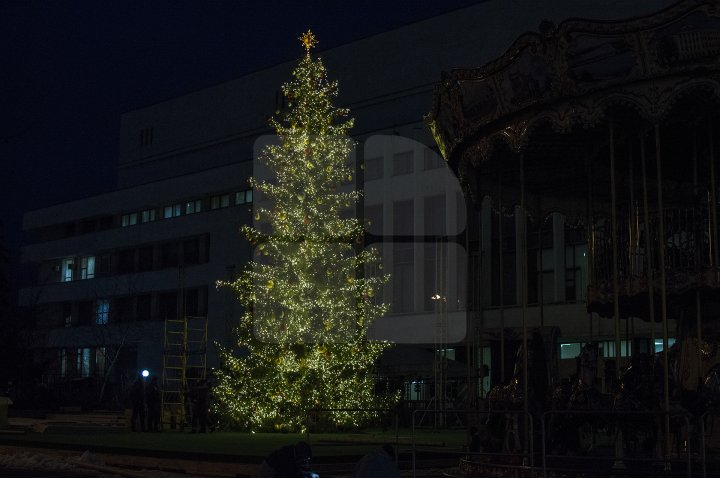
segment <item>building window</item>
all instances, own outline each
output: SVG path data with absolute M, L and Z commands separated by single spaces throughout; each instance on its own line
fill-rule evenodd
M 132 226 L 137 224 L 138 214 L 136 213 L 128 213 L 130 214 L 126 214 L 122 215 L 121 220 L 121 227 L 127 227 Z
M 427 147 L 424 151 L 424 170 L 428 170 L 442 168 L 445 166 L 445 163 L 441 156 L 435 151 Z
M 164 207 L 164 212 L 163 217 L 166 219 L 174 217 L 179 217 L 181 214 L 181 204 L 176 204 L 172 205 L 169 205 Z
M 160 245 L 160 267 L 162 268 L 175 267 L 179 265 L 179 246 L 177 242 L 170 242 Z
M 582 351 L 583 343 L 560 343 L 560 359 L 572 359 L 578 357 Z
M 96 312 L 95 323 L 98 325 L 104 325 L 108 324 L 109 319 L 110 305 L 110 301 L 107 299 L 99 299 L 96 304 Z
M 140 137 L 140 147 L 150 146 L 153 141 L 153 135 L 154 131 L 152 127 L 148 128 L 142 128 L 139 133 Z
M 229 207 L 230 203 L 230 194 L 222 194 L 224 195 L 219 195 L 211 197 L 211 209 L 215 209 Z
M 374 205 L 365 206 L 365 218 L 366 231 L 375 235 L 383 235 L 383 205 L 381 204 Z
M 397 313 L 405 313 L 412 312 L 414 308 L 413 302 L 414 298 L 414 243 L 395 243 L 393 249 L 393 269 L 391 275 L 392 279 L 393 293 L 392 312 Z
M 117 272 L 121 274 L 134 273 L 135 271 L 135 248 L 128 248 L 130 249 L 125 249 L 118 252 Z
M 659 353 L 663 352 L 663 339 L 655 339 L 654 342 L 654 347 L 655 353 Z M 668 347 L 671 347 L 675 344 L 676 340 L 675 338 L 668 338 Z
M 154 262 L 154 251 L 153 246 L 143 246 L 138 249 L 138 271 L 143 272 L 153 270 Z
M 73 280 L 73 270 L 74 262 L 73 258 L 67 258 L 62 260 L 61 267 L 61 282 L 68 282 Z
M 101 375 L 105 374 L 106 365 L 106 361 L 107 347 L 99 347 L 95 349 L 95 359 L 94 370 L 95 374 Z
M 90 374 L 90 369 L 92 350 L 91 348 L 78 348 L 77 351 L 77 367 L 78 375 L 82 377 L 88 377 Z
M 393 225 L 392 234 L 397 235 L 414 235 L 414 201 L 412 200 L 399 201 L 393 203 Z
M 397 153 L 393 155 L 393 176 L 408 174 L 414 172 L 414 158 L 413 151 L 407 151 L 403 152 Z
M 88 256 L 80 258 L 80 279 L 91 279 L 95 277 L 95 256 Z
M 186 202 L 185 209 L 185 214 L 187 215 L 201 212 L 202 208 L 202 201 L 200 200 L 196 200 L 192 201 Z
M 104 253 L 96 257 L 95 264 L 95 272 L 98 276 L 103 275 L 108 275 L 110 272 L 110 253 Z
M 252 203 L 253 196 L 253 192 L 250 188 L 250 190 L 240 191 L 235 194 L 235 204 L 238 205 L 244 204 L 248 204 Z
M 578 244 L 566 246 L 566 256 L 565 260 L 566 268 L 565 280 L 566 284 L 566 300 L 571 301 L 577 301 L 584 300 L 586 295 L 587 279 L 587 244 Z
M 158 312 L 160 320 L 173 319 L 178 318 L 177 299 L 177 291 L 158 293 Z
M 59 353 L 60 375 L 63 377 L 67 377 L 69 372 L 69 355 L 66 349 L 59 349 Z
M 156 210 L 154 209 L 146 209 L 148 210 L 143 210 L 141 214 L 141 221 L 144 223 L 151 222 L 156 220 Z
M 197 237 L 193 239 L 188 239 L 183 242 L 183 265 L 190 265 L 199 264 L 200 260 L 200 241 Z
M 364 174 L 364 180 L 367 181 L 381 179 L 383 176 L 384 170 L 383 172 L 384 165 L 383 156 L 376 157 L 370 158 L 365 161 Z

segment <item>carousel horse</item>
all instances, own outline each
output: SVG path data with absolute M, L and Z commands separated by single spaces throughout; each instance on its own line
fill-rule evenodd
M 549 428 L 549 441 L 554 454 L 584 454 L 590 451 L 594 445 L 595 432 L 600 429 L 606 428 L 607 420 L 605 416 L 586 414 L 573 414 L 572 411 L 586 411 L 609 410 L 611 405 L 609 397 L 599 392 L 594 386 L 597 375 L 597 364 L 599 357 L 599 352 L 596 344 L 589 343 L 584 346 L 578 359 L 577 377 L 574 382 L 563 384 L 554 389 L 552 399 L 552 410 L 565 413 L 555 413 L 550 415 Z M 591 441 L 587 443 L 588 435 Z
M 524 352 L 521 345 L 517 350 L 513 376 L 509 383 L 492 387 L 488 395 L 488 402 L 490 414 L 488 421 L 488 428 L 492 433 L 501 433 L 502 441 L 489 444 L 488 449 L 493 451 L 514 452 L 522 450 L 521 438 L 523 434 L 524 423 L 523 416 L 525 399 L 524 394 Z M 548 385 L 544 344 L 539 331 L 534 331 L 531 339 L 528 343 L 528 382 L 527 386 L 528 400 L 528 411 L 536 420 L 545 409 L 545 405 Z M 540 432 L 539 421 L 534 427 L 535 432 Z

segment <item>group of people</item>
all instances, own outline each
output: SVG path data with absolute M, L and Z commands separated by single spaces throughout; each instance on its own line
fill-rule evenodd
M 142 431 L 161 432 L 161 394 L 157 377 L 153 376 L 148 383 L 140 377 L 137 377 L 130 390 L 130 399 L 132 406 L 131 431 Z
M 130 389 L 130 399 L 132 407 L 131 426 L 131 431 L 140 431 L 161 432 L 162 399 L 157 377 L 153 376 L 149 381 L 138 376 Z M 208 381 L 204 379 L 198 379 L 193 381 L 191 386 L 184 391 L 184 395 L 186 423 L 180 425 L 190 425 L 192 432 L 204 433 L 211 429 L 209 415 L 210 389 Z
M 309 470 L 310 463 L 312 456 L 311 449 L 308 443 L 300 441 L 294 445 L 284 446 L 272 452 L 262 463 L 258 472 L 258 478 L 318 478 L 317 474 Z M 362 457 L 353 470 L 353 478 L 399 478 L 400 474 L 395 459 L 395 451 L 391 445 L 386 444 Z

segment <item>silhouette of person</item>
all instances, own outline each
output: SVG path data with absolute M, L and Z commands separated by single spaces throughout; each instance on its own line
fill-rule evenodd
M 139 377 L 137 377 L 130 390 L 130 399 L 132 407 L 131 426 L 132 431 L 146 431 L 145 393 L 144 381 Z
M 156 432 L 161 431 L 161 394 L 159 389 L 157 376 L 153 376 L 150 383 L 145 387 L 145 399 L 147 407 L 147 427 L 149 431 Z
M 261 464 L 258 474 L 258 478 L 305 478 L 312 475 L 305 470 L 312 456 L 311 449 L 308 443 L 301 441 L 294 445 L 288 445 L 280 448 L 272 452 Z

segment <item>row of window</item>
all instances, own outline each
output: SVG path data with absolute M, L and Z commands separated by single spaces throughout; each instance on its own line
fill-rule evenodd
M 570 342 L 570 343 L 560 343 L 560 359 L 573 359 L 580 356 L 583 348 L 588 342 Z M 598 347 L 599 357 L 608 358 L 615 358 L 616 345 L 615 341 L 600 341 L 595 343 Z M 620 357 L 629 357 L 634 354 L 633 347 L 633 341 L 629 340 L 620 340 Z M 654 339 L 653 349 L 653 353 L 659 353 L 663 351 L 663 339 Z M 643 353 L 649 353 L 647 343 L 644 341 L 636 341 L 635 345 L 639 347 L 636 352 Z M 671 347 L 675 344 L 676 339 L 668 338 L 668 346 Z
M 167 219 L 199 213 L 203 211 L 205 206 L 211 210 L 228 207 L 232 204 L 236 205 L 251 204 L 253 199 L 253 191 L 249 189 L 230 194 L 230 193 L 212 196 L 207 201 L 202 199 L 196 199 L 180 203 L 166 205 L 159 209 L 162 218 Z M 155 221 L 159 217 L 157 209 L 152 208 L 136 212 L 125 213 L 121 217 L 121 227 L 128 227 L 137 225 L 139 223 L 146 223 Z
M 196 287 L 186 289 L 182 291 L 176 290 L 160 292 L 152 292 L 134 295 L 100 298 L 92 300 L 66 302 L 46 305 L 44 326 L 51 328 L 62 326 L 67 327 L 101 325 L 128 322 L 175 319 L 181 316 L 200 317 L 207 315 L 207 287 Z
M 203 235 L 188 238 L 158 243 L 143 244 L 138 246 L 95 255 L 76 257 L 67 257 L 60 260 L 60 272 L 59 281 L 64 282 L 91 279 L 100 276 L 107 276 L 113 273 L 124 274 L 149 271 L 181 266 L 195 265 L 208 262 L 209 258 L 209 235 Z M 58 280 L 51 277 L 49 283 Z
M 399 152 L 392 155 L 392 176 L 398 176 L 413 173 L 415 160 L 413 150 L 407 150 L 409 151 Z M 384 157 L 382 156 L 367 158 L 364 165 L 364 177 L 365 181 L 375 180 L 383 178 L 384 174 Z M 429 170 L 441 168 L 445 167 L 445 162 L 439 154 L 431 149 L 424 149 L 423 166 L 425 170 Z

